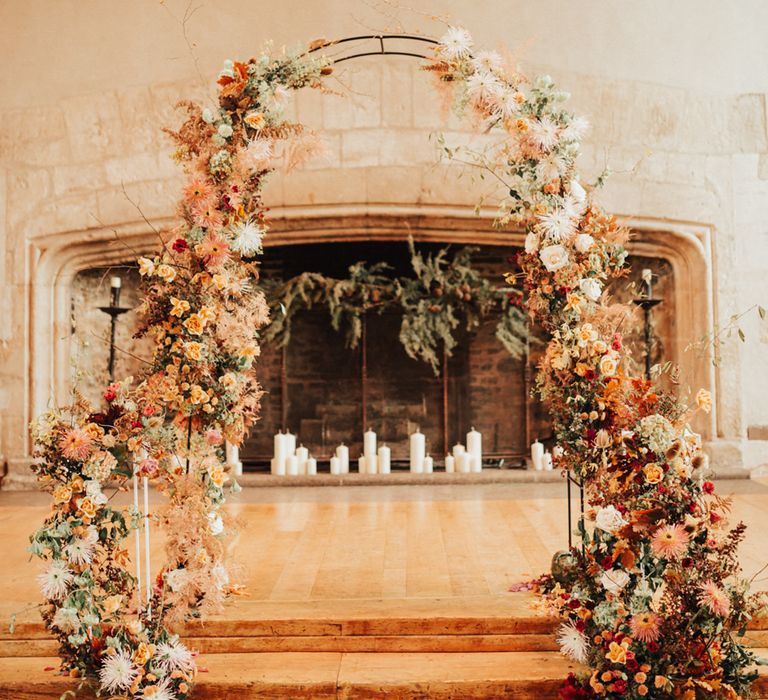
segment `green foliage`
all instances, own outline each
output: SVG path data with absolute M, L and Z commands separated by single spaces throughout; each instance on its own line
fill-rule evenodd
M 399 339 L 409 357 L 426 362 L 439 374 L 443 353 L 451 355 L 457 344 L 457 331 L 462 326 L 469 332 L 493 311 L 502 311 L 495 335 L 513 357 L 524 357 L 528 340 L 528 328 L 523 312 L 510 301 L 520 296 L 513 288 L 496 288 L 473 267 L 471 257 L 477 248 L 463 247 L 452 254 L 448 246 L 426 255 L 416 250 L 414 243 L 409 240 L 413 277 L 395 277 L 386 263 L 357 262 L 349 267 L 349 276 L 343 279 L 332 278 L 316 272 L 304 272 L 284 282 L 262 280 L 261 284 L 271 308 L 271 322 L 264 333 L 263 341 L 285 346 L 290 342 L 292 321 L 296 313 L 318 306 L 326 306 L 334 331 L 344 331 L 348 348 L 356 348 L 361 340 L 364 314 L 371 312 L 380 313 L 388 309 L 401 309 L 402 317 Z

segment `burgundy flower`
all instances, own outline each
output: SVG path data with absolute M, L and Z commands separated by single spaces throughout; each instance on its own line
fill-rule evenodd
M 188 249 L 188 244 L 186 240 L 182 238 L 177 238 L 172 245 L 172 249 L 177 253 L 181 253 Z
M 721 516 L 717 513 L 713 511 L 709 514 L 710 523 L 714 524 L 722 520 L 722 516 Z
M 108 402 L 110 402 L 114 401 L 117 396 L 116 392 L 110 387 L 105 390 L 103 394 L 104 399 Z
M 559 697 L 563 700 L 587 700 L 595 697 L 591 689 L 581 686 L 574 673 L 570 673 L 563 685 L 559 690 Z
M 649 652 L 653 653 L 657 653 L 658 652 L 660 647 L 659 646 L 658 642 L 654 641 L 650 642 L 648 642 L 647 647 Z
M 702 486 L 703 491 L 708 494 L 710 494 L 714 493 L 715 489 L 715 485 L 710 481 L 705 481 Z
M 584 378 L 589 381 L 593 381 L 596 377 L 596 375 L 595 371 L 591 369 L 587 369 L 584 373 Z
M 619 679 L 613 682 L 614 692 L 621 694 L 625 693 L 627 690 L 627 682 L 623 679 Z

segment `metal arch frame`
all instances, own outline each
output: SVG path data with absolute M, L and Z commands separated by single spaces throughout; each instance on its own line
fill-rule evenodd
M 331 47 L 350 42 L 368 40 L 379 40 L 379 50 L 362 52 L 334 59 L 331 63 L 336 64 L 357 58 L 372 56 L 390 55 L 411 57 L 423 59 L 427 59 L 431 56 L 413 52 L 389 50 L 385 47 L 385 40 L 396 40 L 413 41 L 437 46 L 438 41 L 429 37 L 401 34 L 371 34 L 367 35 L 358 35 L 336 40 L 328 41 L 307 51 L 306 55 Z

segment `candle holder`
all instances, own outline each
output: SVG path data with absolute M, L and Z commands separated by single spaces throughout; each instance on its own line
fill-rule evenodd
M 130 307 L 120 307 L 119 303 L 122 281 L 120 277 L 112 277 L 110 281 L 111 293 L 109 306 L 99 307 L 99 310 L 110 316 L 110 342 L 109 351 L 108 370 L 109 382 L 114 381 L 115 341 L 116 327 L 117 318 L 121 315 L 131 310 Z

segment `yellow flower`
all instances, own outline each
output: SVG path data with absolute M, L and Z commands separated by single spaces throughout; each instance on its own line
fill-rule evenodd
M 583 300 L 578 294 L 574 293 L 569 293 L 567 296 L 567 303 L 566 310 L 574 310 L 580 313 L 581 311 L 580 306 Z
M 59 505 L 68 502 L 72 496 L 72 492 L 69 486 L 65 485 L 59 485 L 53 492 L 54 504 Z
M 157 274 L 164 279 L 168 283 L 172 282 L 176 276 L 176 270 L 171 266 L 167 264 L 160 264 L 157 269 Z
M 643 469 L 646 481 L 650 484 L 656 484 L 662 481 L 664 477 L 664 470 L 656 463 L 649 463 Z
M 134 653 L 133 658 L 135 664 L 139 666 L 144 666 L 154 653 L 152 645 L 141 642 Z
M 104 429 L 100 426 L 95 423 L 90 422 L 86 425 L 84 429 L 94 440 L 100 439 L 104 434 Z
M 218 290 L 224 289 L 227 285 L 227 279 L 225 275 L 217 273 L 213 275 L 212 280 L 213 283 Z
M 228 477 L 223 470 L 219 468 L 214 468 L 211 472 L 210 476 L 212 483 L 218 487 L 222 487 L 226 481 Z
M 185 300 L 181 300 L 176 298 L 172 296 L 171 300 L 173 307 L 170 313 L 171 316 L 181 317 L 184 313 L 190 309 L 190 304 Z
M 585 347 L 588 343 L 593 342 L 598 339 L 597 331 L 594 329 L 591 323 L 584 323 L 578 331 L 577 335 L 580 347 Z
M 614 663 L 619 663 L 623 664 L 626 663 L 626 649 L 624 646 L 620 645 L 615 642 L 611 642 L 608 654 L 605 656 Z
M 96 506 L 90 498 L 86 497 L 81 499 L 77 502 L 78 508 L 81 513 L 88 518 L 94 518 L 96 511 Z
M 151 276 L 155 270 L 155 263 L 151 260 L 141 256 L 138 260 L 140 274 L 143 276 L 147 275 Z
M 81 493 L 84 489 L 84 482 L 82 478 L 78 475 L 70 480 L 70 485 L 72 492 L 77 493 Z
M 699 408 L 707 413 L 710 413 L 712 406 L 712 399 L 711 394 L 708 390 L 700 389 L 696 396 L 696 403 Z
M 106 598 L 103 603 L 105 612 L 109 615 L 115 612 L 120 608 L 122 601 L 122 595 L 113 595 Z
M 248 359 L 252 359 L 258 355 L 258 347 L 253 344 L 247 344 L 242 347 L 239 354 L 241 358 Z
M 523 118 L 517 119 L 515 124 L 517 129 L 521 132 L 524 133 L 528 131 L 529 127 L 527 120 Z
M 233 386 L 237 383 L 237 378 L 235 374 L 229 372 L 221 377 L 220 382 L 225 387 L 229 388 Z
M 200 361 L 202 358 L 202 347 L 201 343 L 195 342 L 189 342 L 184 345 L 185 358 L 195 361 Z
M 191 387 L 190 395 L 190 399 L 191 403 L 196 404 L 205 403 L 210 399 L 206 393 L 199 385 L 196 384 Z
M 252 111 L 245 115 L 243 121 L 249 126 L 254 129 L 258 130 L 262 128 L 265 124 L 266 120 L 264 114 L 259 112 Z
M 206 321 L 210 321 L 215 320 L 216 316 L 215 312 L 210 309 L 210 308 L 206 306 L 202 306 L 198 312 L 200 317 Z
M 183 324 L 187 329 L 191 333 L 198 335 L 200 335 L 204 329 L 205 323 L 204 319 L 198 314 L 191 314 L 186 320 Z

